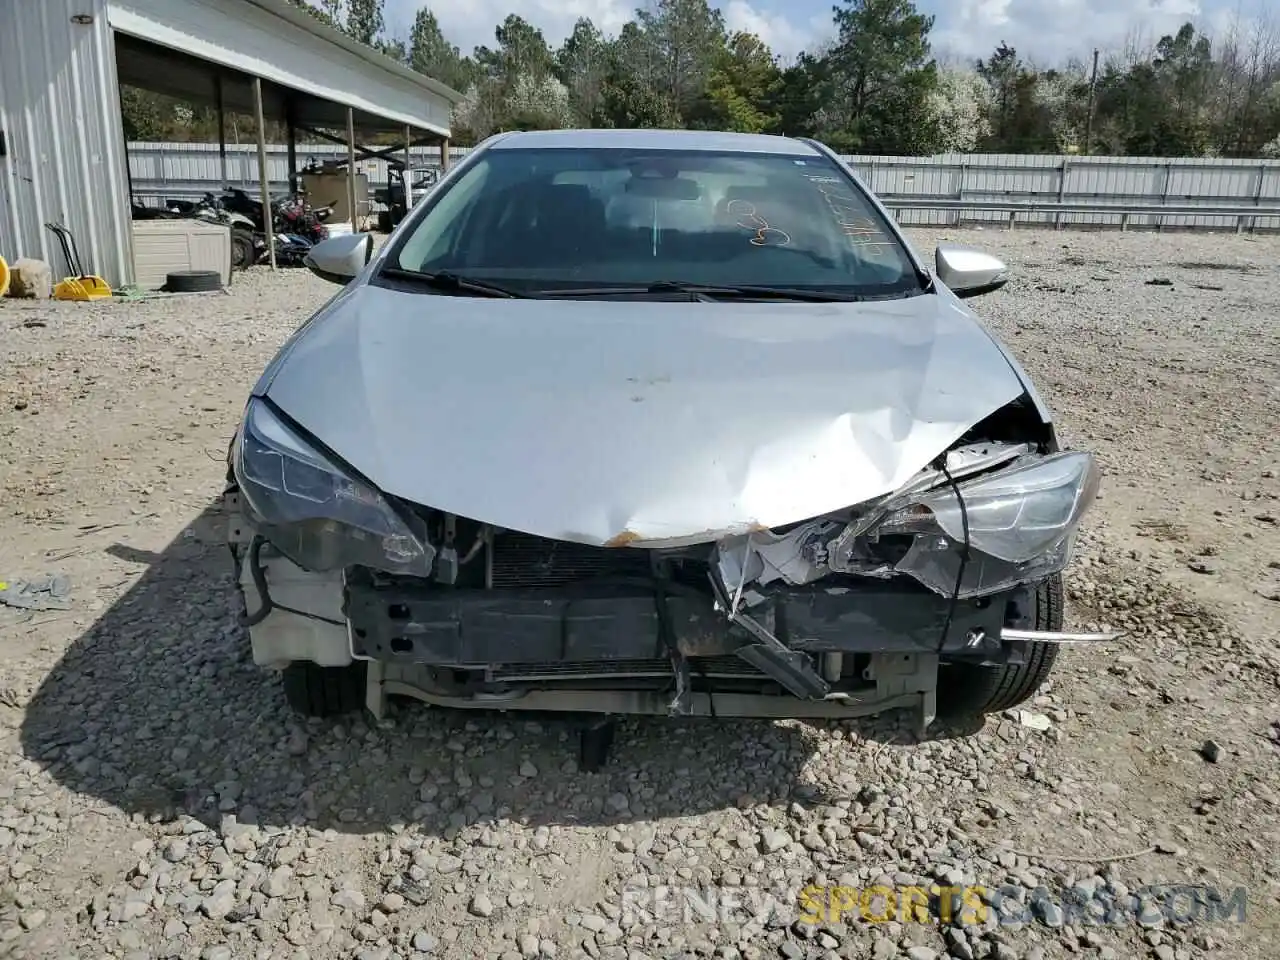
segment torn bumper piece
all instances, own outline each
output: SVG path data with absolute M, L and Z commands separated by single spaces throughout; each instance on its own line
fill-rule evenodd
M 654 591 L 643 586 L 600 589 L 444 590 L 408 581 L 382 582 L 358 573 L 348 578 L 345 601 L 354 657 L 363 659 L 480 669 L 496 665 L 667 660 L 669 653 Z M 710 596 L 698 591 L 669 592 L 665 600 L 670 637 L 680 657 L 703 658 L 737 655 L 777 679 L 769 665 L 791 655 L 808 663 L 807 653 L 972 653 L 974 637 L 999 637 L 1006 613 L 1006 597 L 960 602 L 944 638 L 949 600 L 911 583 L 868 581 L 845 586 L 816 585 L 760 588 L 761 598 L 751 609 L 751 619 L 773 638 L 780 650 L 742 626 L 729 621 Z M 821 696 L 825 689 L 797 690 L 799 684 L 782 684 L 798 695 Z

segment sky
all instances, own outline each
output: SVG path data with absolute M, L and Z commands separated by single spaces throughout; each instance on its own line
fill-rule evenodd
M 1002 40 L 1017 48 L 1020 54 L 1042 66 L 1056 66 L 1071 56 L 1086 61 L 1095 45 L 1105 51 L 1121 49 L 1127 37 L 1138 35 L 1150 43 L 1189 20 L 1212 33 L 1223 30 L 1237 12 L 1247 18 L 1272 8 L 1273 0 L 917 0 L 918 9 L 936 16 L 932 40 L 935 54 L 950 58 L 974 58 L 989 54 Z M 428 3 L 449 39 L 467 53 L 478 44 L 494 46 L 493 28 L 509 13 L 517 13 L 541 29 L 554 48 L 563 40 L 578 17 L 589 16 L 606 34 L 616 34 L 641 0 L 471 0 L 464 4 Z M 760 35 L 778 55 L 789 58 L 832 37 L 832 0 L 710 0 L 722 10 L 730 30 L 746 30 Z M 390 34 L 406 38 L 415 11 L 425 0 L 386 0 L 385 15 Z

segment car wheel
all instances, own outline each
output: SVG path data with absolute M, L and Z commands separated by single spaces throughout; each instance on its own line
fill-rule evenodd
M 366 663 L 362 661 L 355 661 L 349 665 L 340 667 L 324 667 L 308 661 L 294 661 L 283 670 L 283 684 L 286 700 L 293 710 L 305 716 L 318 717 L 332 717 L 354 712 L 362 708 L 365 702 Z
M 252 234 L 242 230 L 232 230 L 231 237 L 232 265 L 233 270 L 245 270 L 254 262 L 255 252 Z
M 1048 678 L 1058 655 L 1058 644 L 1032 641 L 1027 644 L 1025 664 L 992 666 L 954 663 L 942 665 L 939 672 L 937 702 L 939 716 L 958 717 L 995 713 L 1015 706 L 1027 700 Z M 1037 585 L 1033 595 L 1034 608 L 1031 629 L 1052 631 L 1061 630 L 1063 622 L 1063 583 L 1061 574 L 1056 574 Z

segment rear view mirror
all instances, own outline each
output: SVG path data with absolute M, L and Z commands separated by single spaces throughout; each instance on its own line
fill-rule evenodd
M 677 177 L 642 177 L 634 177 L 627 181 L 625 189 L 629 195 L 650 199 L 681 200 L 697 200 L 701 195 L 700 187 L 695 180 Z
M 982 251 L 958 245 L 939 244 L 935 252 L 935 271 L 939 280 L 959 298 L 975 297 L 998 290 L 1008 282 L 1009 274 L 1007 265 L 1001 260 Z
M 373 250 L 373 238 L 371 234 L 359 233 L 331 237 L 316 244 L 305 256 L 303 262 L 316 275 L 330 282 L 345 285 L 357 276 L 370 261 Z

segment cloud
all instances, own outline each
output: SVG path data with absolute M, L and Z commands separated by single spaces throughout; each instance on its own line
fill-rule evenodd
M 741 31 L 756 34 L 777 54 L 786 60 L 792 59 L 805 49 L 811 49 L 816 38 L 831 31 L 831 15 L 826 12 L 803 19 L 797 15 L 793 7 L 791 13 L 766 11 L 754 6 L 747 0 L 728 0 L 720 5 L 730 32 Z
M 1199 0 L 950 0 L 940 12 L 931 39 L 937 52 L 970 58 L 986 56 L 1003 41 L 1016 48 L 1021 55 L 1044 65 L 1057 64 L 1073 56 L 1084 60 L 1095 46 L 1106 52 L 1120 50 L 1129 40 L 1144 48 L 1188 21 L 1204 25 L 1207 5 Z

